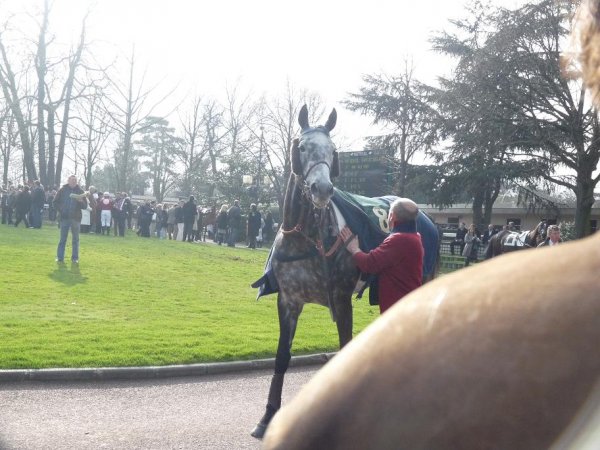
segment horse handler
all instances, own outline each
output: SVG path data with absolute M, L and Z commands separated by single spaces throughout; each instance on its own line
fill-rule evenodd
M 405 198 L 399 198 L 392 203 L 389 210 L 388 221 L 392 233 L 377 247 L 368 253 L 361 252 L 357 240 L 348 227 L 341 230 L 340 234 L 348 249 L 352 253 L 354 262 L 362 272 L 379 275 L 379 306 L 382 314 L 396 302 L 422 284 L 422 275 L 424 251 L 420 234 L 416 230 L 416 221 L 419 210 L 417 205 L 412 200 Z

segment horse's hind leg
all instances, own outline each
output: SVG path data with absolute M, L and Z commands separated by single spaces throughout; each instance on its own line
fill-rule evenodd
M 270 421 L 281 406 L 281 400 L 284 375 L 288 368 L 291 357 L 291 349 L 299 315 L 301 311 L 301 307 L 298 309 L 292 309 L 282 300 L 282 296 L 278 295 L 278 311 L 280 330 L 279 340 L 275 362 L 275 372 L 272 378 L 268 396 L 268 400 L 265 413 L 259 422 L 251 433 L 254 438 L 262 438 Z

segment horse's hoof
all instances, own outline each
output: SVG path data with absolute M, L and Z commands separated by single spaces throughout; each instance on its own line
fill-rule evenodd
M 255 427 L 251 433 L 251 436 L 258 439 L 262 439 L 265 433 L 267 427 L 266 425 L 262 423 L 258 423 Z

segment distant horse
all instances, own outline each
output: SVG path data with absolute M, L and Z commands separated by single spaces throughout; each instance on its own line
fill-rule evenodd
M 537 245 L 543 241 L 545 237 L 545 232 L 547 225 L 545 221 L 541 221 L 535 228 L 529 231 L 518 232 L 506 230 L 502 230 L 491 237 L 486 252 L 486 259 L 492 258 L 501 254 L 513 251 L 537 247 Z
M 316 127 L 309 127 L 307 106 L 303 105 L 298 120 L 301 127 L 301 137 L 293 142 L 291 150 L 291 163 L 292 173 L 289 179 L 284 203 L 283 222 L 273 244 L 269 261 L 278 289 L 277 304 L 280 332 L 275 364 L 275 372 L 271 381 L 265 413 L 252 432 L 252 436 L 262 438 L 269 423 L 280 407 L 284 375 L 287 370 L 291 356 L 291 348 L 299 316 L 305 303 L 315 303 L 328 307 L 337 327 L 340 347 L 344 347 L 352 338 L 353 323 L 351 298 L 357 283 L 359 274 L 350 254 L 345 248 L 338 233 L 347 223 L 330 200 L 334 194 L 334 187 L 331 180 L 339 174 L 339 164 L 336 150 L 329 134 L 336 124 L 337 116 L 334 108 L 325 125 Z M 252 286 L 260 287 L 267 274 Z

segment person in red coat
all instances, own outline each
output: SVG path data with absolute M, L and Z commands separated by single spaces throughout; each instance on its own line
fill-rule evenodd
M 357 240 L 353 235 L 349 228 L 345 227 L 340 234 L 348 249 L 352 253 L 354 262 L 362 272 L 379 275 L 379 300 L 380 312 L 383 313 L 399 300 L 422 284 L 423 259 L 424 253 L 420 234 L 416 230 L 416 221 L 419 209 L 414 201 L 404 198 L 399 198 L 390 205 L 388 220 L 391 233 L 379 246 L 368 253 L 361 252 Z

